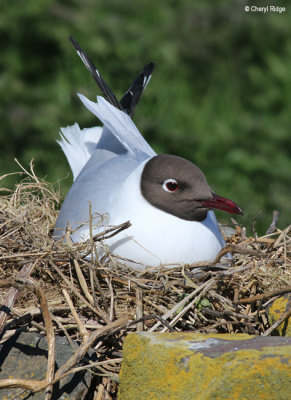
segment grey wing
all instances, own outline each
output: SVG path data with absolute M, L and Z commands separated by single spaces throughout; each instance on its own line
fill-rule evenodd
M 119 110 L 113 106 L 103 98 L 98 96 L 97 99 L 97 103 L 91 101 L 81 94 L 77 94 L 87 109 L 97 116 L 97 117 L 104 125 L 115 137 L 123 149 L 124 148 L 130 154 L 140 160 L 144 159 L 145 155 L 149 157 L 156 155 L 156 154 L 143 137 L 133 122 L 129 115 Z M 101 136 L 100 143 L 103 139 Z M 105 149 L 108 149 L 107 145 Z
M 129 174 L 139 165 L 140 161 L 127 155 L 121 156 L 105 150 L 96 150 L 73 184 L 64 201 L 58 217 L 53 235 L 54 240 L 61 239 L 65 234 L 67 229 L 72 230 L 71 239 L 75 242 L 81 241 L 88 238 L 89 226 L 89 201 L 91 204 L 93 231 L 98 230 L 98 226 L 102 227 L 102 215 L 110 213 L 110 199 L 119 191 L 122 184 Z

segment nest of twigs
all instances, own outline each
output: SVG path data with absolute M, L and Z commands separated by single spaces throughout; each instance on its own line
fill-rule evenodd
M 232 235 L 226 237 L 227 247 L 214 260 L 169 269 L 161 267 L 138 271 L 128 269 L 109 254 L 102 262 L 86 259 L 85 255 L 102 245 L 102 235 L 83 244 L 69 245 L 53 242 L 51 235 L 60 204 L 60 196 L 48 183 L 38 179 L 31 168 L 12 193 L 8 191 L 0 197 L 0 267 L 2 294 L 1 303 L 11 308 L 11 315 L 1 312 L 0 327 L 3 340 L 11 334 L 9 327 L 23 326 L 24 319 L 27 330 L 34 331 L 44 331 L 49 339 L 53 339 L 54 335 L 64 335 L 79 342 L 80 350 L 58 371 L 53 371 L 52 353 L 46 381 L 22 387 L 38 391 L 54 379 L 59 379 L 66 373 L 73 371 L 79 364 L 88 348 L 94 348 L 99 361 L 85 367 L 92 369 L 100 378 L 96 391 L 101 390 L 110 398 L 116 398 L 118 375 L 122 358 L 122 339 L 131 331 L 190 331 L 202 333 L 243 333 L 259 335 L 273 335 L 275 327 L 270 326 L 267 313 L 268 305 L 279 295 L 291 290 L 291 225 L 282 230 L 278 229 L 274 220 L 265 237 L 246 237 L 244 229 L 235 224 Z M 233 254 L 233 262 L 225 267 L 221 258 L 227 251 Z M 126 228 L 126 224 L 104 234 L 112 234 Z

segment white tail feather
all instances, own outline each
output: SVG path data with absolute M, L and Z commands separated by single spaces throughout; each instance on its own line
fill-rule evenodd
M 101 136 L 102 131 L 102 127 L 97 127 L 85 129 L 81 130 L 76 122 L 74 125 L 65 128 L 61 128 L 60 136 L 61 140 L 57 141 L 60 146 L 65 154 L 73 174 L 73 179 L 75 181 L 80 172 L 91 156 L 95 149 Z

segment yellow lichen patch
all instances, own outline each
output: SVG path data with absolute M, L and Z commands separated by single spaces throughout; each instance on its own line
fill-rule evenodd
M 269 318 L 270 324 L 274 324 L 287 310 L 291 308 L 291 295 L 284 295 L 286 296 L 282 296 L 275 300 L 269 310 Z M 280 325 L 277 329 L 278 333 L 282 336 L 287 336 L 291 337 L 291 325 L 290 318 L 289 318 Z
M 152 335 L 158 337 L 156 338 L 162 337 L 163 341 L 166 339 L 172 340 L 177 339 L 177 342 L 183 342 L 183 340 L 187 342 L 189 342 L 189 337 L 191 337 L 191 341 L 198 341 L 205 340 L 208 338 L 216 338 L 222 340 L 222 339 L 233 340 L 247 340 L 251 339 L 256 336 L 252 335 L 242 334 L 231 335 L 211 334 L 196 334 L 185 332 L 171 332 L 160 334 L 162 333 L 157 332 L 156 333 L 152 333 Z M 145 333 L 146 337 L 149 334 Z M 139 334 L 143 335 L 143 333 Z
M 277 315 L 278 318 L 286 309 L 286 307 L 288 300 L 288 299 L 284 297 L 281 297 L 276 300 L 275 300 L 270 309 L 271 312 L 272 310 L 272 314 Z
M 199 335 L 183 333 L 167 334 L 146 334 L 142 333 L 129 335 L 125 342 L 124 349 L 124 361 L 122 367 L 119 400 L 144 399 L 168 400 L 177 399 L 189 400 L 210 399 L 261 399 L 288 398 L 291 382 L 291 341 L 279 346 L 262 346 L 257 349 L 252 347 L 251 341 L 245 339 L 253 339 L 244 335 L 237 335 L 235 346 L 232 335 Z M 250 342 L 250 348 L 246 347 Z M 225 345 L 226 351 L 222 351 Z

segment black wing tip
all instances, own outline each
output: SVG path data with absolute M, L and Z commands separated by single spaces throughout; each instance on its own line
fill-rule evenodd
M 143 71 L 147 73 L 148 74 L 152 74 L 152 73 L 154 69 L 156 64 L 153 62 L 148 63 L 144 68 Z
M 147 63 L 145 66 L 134 80 L 129 88 L 121 99 L 120 102 L 123 110 L 131 117 L 133 116 L 136 107 L 139 101 L 142 94 L 151 78 L 153 70 L 154 70 L 155 64 L 154 62 Z
M 71 35 L 70 34 L 69 39 L 75 48 L 79 50 L 81 48 L 79 44 L 75 38 Z
M 155 63 L 151 62 L 145 65 L 145 66 L 123 97 L 119 103 L 114 94 L 103 79 L 99 72 L 95 66 L 91 61 L 84 50 L 81 47 L 75 38 L 71 35 L 69 35 L 69 39 L 81 58 L 83 62 L 93 77 L 101 90 L 105 98 L 113 105 L 117 108 L 121 109 L 131 116 L 133 115 L 136 106 L 144 89 L 151 77 L 153 71 L 155 67 Z M 133 92 L 130 90 L 134 88 Z
M 114 106 L 119 109 L 122 109 L 120 104 L 112 91 L 106 83 L 102 77 L 99 71 L 95 66 L 88 56 L 87 54 L 72 35 L 71 36 L 70 34 L 69 39 L 86 67 L 99 87 L 103 95 L 107 101 Z

